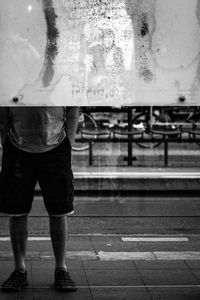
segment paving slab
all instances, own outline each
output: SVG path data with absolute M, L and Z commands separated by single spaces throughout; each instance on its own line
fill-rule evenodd
M 135 259 L 134 263 L 137 269 L 140 270 L 151 270 L 152 272 L 155 270 L 188 270 L 188 267 L 185 261 L 157 261 L 159 260 L 152 261 L 148 261 L 140 260 L 136 261 Z
M 197 279 L 199 285 L 200 283 L 200 270 L 194 269 L 195 270 L 191 270 L 196 279 Z
M 134 288 L 126 287 L 120 288 L 111 287 L 107 288 L 99 288 L 101 289 L 93 288 L 91 289 L 93 297 L 93 300 L 123 300 L 121 299 L 128 300 L 150 300 L 152 299 L 149 294 L 147 290 L 144 288 Z
M 135 265 L 134 265 L 133 261 L 129 260 L 131 261 L 102 261 L 96 260 L 98 261 L 83 261 L 82 263 L 85 270 L 116 270 L 117 273 L 117 270 L 123 270 L 136 269 Z
M 198 260 L 186 260 L 185 262 L 188 267 L 193 270 L 195 269 L 200 270 L 200 261 Z
M 0 290 L 0 299 L 3 300 L 35 300 L 34 296 L 33 295 L 33 291 L 34 290 L 26 288 L 28 289 L 23 290 L 23 292 L 10 294 L 6 293 L 2 293 Z
M 155 300 L 199 300 L 200 298 L 200 286 L 194 287 L 183 287 L 185 286 L 177 288 L 170 287 L 166 287 L 158 288 L 160 287 L 154 288 L 150 288 L 148 289 L 150 294 L 152 298 L 150 299 Z
M 193 266 L 200 267 L 195 265 L 196 261 L 191 261 L 190 264 L 186 261 L 113 261 L 86 261 L 68 260 L 68 267 L 71 274 L 78 287 L 78 291 L 74 293 L 61 294 L 56 292 L 52 287 L 54 274 L 54 260 L 43 260 L 37 261 L 28 259 L 27 264 L 30 285 L 26 290 L 19 294 L 11 295 L 4 294 L 0 292 L 0 299 L 3 300 L 40 300 L 61 299 L 107 300 L 118 300 L 124 299 L 129 300 L 147 300 L 151 299 L 161 300 L 159 299 L 180 300 L 199 299 L 200 287 L 200 269 L 189 269 Z M 13 268 L 13 261 L 1 261 L 0 276 L 1 283 L 8 277 Z
M 33 292 L 33 300 L 65 300 L 63 299 L 72 300 L 93 300 L 91 293 L 89 288 L 80 288 L 75 292 L 61 293 L 57 292 L 52 288 L 48 289 L 34 289 Z
M 88 269 L 90 270 L 85 270 L 87 279 L 90 286 L 139 286 L 143 286 L 143 283 L 139 275 L 139 273 L 135 270 L 127 270 L 129 269 L 123 270 L 125 269 L 117 270 L 92 270 Z
M 139 270 L 140 275 L 144 282 L 146 286 L 159 285 L 198 285 L 199 283 L 191 271 L 187 270 L 178 270 L 174 269 L 176 270 Z
M 12 295 L 6 295 L 0 292 L 0 300 L 53 300 L 60 299 L 97 300 L 141 300 L 181 300 L 200 299 L 200 260 L 193 259 L 194 252 L 184 251 L 187 243 L 189 249 L 194 247 L 198 248 L 200 236 L 196 235 L 180 235 L 188 238 L 188 243 L 183 242 L 179 244 L 184 245 L 182 253 L 173 252 L 177 246 L 173 242 L 166 245 L 162 242 L 156 243 L 158 249 L 166 250 L 171 246 L 171 252 L 162 251 L 161 256 L 159 251 L 156 252 L 157 258 L 153 252 L 134 252 L 130 251 L 124 252 L 117 252 L 123 243 L 120 236 L 101 236 L 103 235 L 75 236 L 70 235 L 69 240 L 70 248 L 78 251 L 67 251 L 67 264 L 72 277 L 78 286 L 78 291 L 74 293 L 61 294 L 56 292 L 52 287 L 54 279 L 54 260 L 50 241 L 29 242 L 29 250 L 27 260 L 28 277 L 30 284 L 28 288 L 20 294 Z M 13 269 L 13 259 L 10 246 L 8 248 L 9 241 L 0 243 L 0 284 L 9 276 Z M 145 243 L 131 242 L 128 247 L 138 248 L 142 250 L 154 243 Z M 101 251 L 98 254 L 95 249 L 102 245 L 113 250 L 105 252 Z M 177 254 L 174 259 L 169 259 L 171 254 Z M 166 259 L 160 259 L 165 252 Z M 80 249 L 90 249 L 94 249 L 86 251 Z M 6 246 L 1 247 L 5 242 Z

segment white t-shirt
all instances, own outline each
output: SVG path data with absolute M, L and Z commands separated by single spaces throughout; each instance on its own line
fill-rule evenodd
M 8 136 L 11 141 L 15 146 L 24 151 L 32 153 L 39 153 L 48 151 L 56 147 L 63 141 L 66 136 L 65 126 L 66 112 L 66 107 L 16 107 L 14 108 L 10 108 L 10 120 Z

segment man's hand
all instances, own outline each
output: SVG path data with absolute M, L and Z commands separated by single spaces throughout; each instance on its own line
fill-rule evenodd
M 0 149 L 1 151 L 3 147 L 2 146 L 2 138 L 0 134 Z
M 3 145 L 7 135 L 9 126 L 9 107 L 0 107 L 0 145 L 2 145 Z M 0 147 L 1 149 L 1 146 Z
M 74 142 L 77 128 L 79 119 L 79 107 L 66 107 L 67 112 L 66 115 L 66 129 L 67 135 L 71 145 L 72 146 Z

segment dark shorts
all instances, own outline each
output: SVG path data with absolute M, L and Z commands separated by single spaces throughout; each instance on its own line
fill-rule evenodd
M 39 183 L 43 197 L 45 206 L 49 214 L 57 216 L 69 214 L 73 212 L 73 200 L 74 196 L 73 177 L 71 166 L 71 146 L 67 137 L 62 143 L 53 149 L 43 153 L 30 153 L 20 150 L 16 147 L 7 139 L 4 145 L 3 149 L 2 168 L 0 184 L 0 212 L 11 215 L 26 215 L 30 212 L 34 195 L 34 192 L 37 181 Z

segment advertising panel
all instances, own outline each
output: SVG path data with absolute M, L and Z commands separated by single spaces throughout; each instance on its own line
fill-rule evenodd
M 115 106 L 168 105 L 200 105 L 200 99 L 200 12 L 198 0 L 37 0 L 8 0 L 0 2 L 0 105 L 56 105 L 79 106 Z

